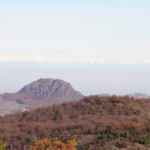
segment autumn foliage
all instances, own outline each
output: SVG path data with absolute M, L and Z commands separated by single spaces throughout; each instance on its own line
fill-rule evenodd
M 15 115 L 9 115 L 4 117 L 0 117 L 0 139 L 8 144 L 7 145 L 6 150 L 77 150 L 123 150 L 121 149 L 130 150 L 146 150 L 150 149 L 150 100 L 146 99 L 136 99 L 132 97 L 126 96 L 91 96 L 84 98 L 80 101 L 66 103 L 57 105 L 53 105 L 45 108 L 39 108 L 35 110 L 28 112 L 19 113 Z M 2 142 L 0 150 L 5 150 L 4 144 Z M 73 136 L 76 139 L 76 140 L 70 140 Z M 78 144 L 76 146 L 76 141 L 77 140 Z
M 4 142 L 0 141 L 0 150 L 6 150 L 6 144 Z
M 31 150 L 76 150 L 77 143 L 75 139 L 69 140 L 68 139 L 67 143 L 63 142 L 59 140 L 50 140 L 46 138 L 44 139 L 35 141 L 31 147 Z

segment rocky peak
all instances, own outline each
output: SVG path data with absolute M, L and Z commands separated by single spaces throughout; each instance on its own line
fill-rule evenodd
M 58 98 L 63 98 L 61 99 L 68 98 L 73 98 L 78 99 L 83 96 L 82 95 L 81 93 L 73 89 L 73 88 L 70 83 L 64 81 L 59 79 L 40 79 L 38 80 L 33 82 L 25 86 L 17 93 L 22 94 L 28 96 L 29 96 L 35 99 L 41 99 Z

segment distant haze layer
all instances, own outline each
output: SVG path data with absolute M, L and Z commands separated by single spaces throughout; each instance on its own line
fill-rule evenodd
M 136 92 L 150 94 L 150 65 L 139 64 L 137 65 L 123 65 L 95 64 L 61 64 L 27 63 L 0 63 L 1 72 L 0 75 L 0 93 L 9 92 L 15 92 L 23 86 L 30 82 L 40 78 L 55 78 L 62 79 L 71 83 L 77 90 L 81 91 L 84 95 L 109 93 L 110 94 L 128 94 Z

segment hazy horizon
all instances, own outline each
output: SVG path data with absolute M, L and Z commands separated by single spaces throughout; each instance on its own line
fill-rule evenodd
M 18 90 L 27 84 L 31 82 L 40 78 L 56 78 L 64 80 L 71 83 L 73 87 L 80 91 L 85 95 L 96 94 L 102 94 L 104 93 L 121 95 L 133 93 L 143 93 L 150 94 L 150 77 L 149 79 L 150 74 L 149 65 L 147 64 L 137 64 L 139 65 L 128 64 L 124 65 L 120 64 L 64 64 L 32 63 L 0 63 L 1 72 L 0 77 L 0 93 L 9 92 L 14 92 Z

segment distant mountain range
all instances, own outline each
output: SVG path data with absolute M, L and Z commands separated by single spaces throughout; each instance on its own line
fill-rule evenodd
M 150 96 L 148 94 L 142 93 L 140 93 L 136 92 L 138 93 L 129 94 L 127 95 L 135 98 L 146 98 L 144 99 L 150 98 Z
M 48 106 L 48 105 L 62 103 L 68 101 L 74 101 L 79 100 L 84 97 L 83 96 L 80 92 L 75 90 L 70 83 L 66 82 L 62 80 L 56 79 L 40 79 L 38 80 L 33 82 L 25 86 L 17 92 L 15 93 L 7 93 L 0 95 L 0 114 L 3 115 L 11 113 L 20 111 L 24 111 L 35 108 L 39 107 Z
M 140 93 L 136 92 L 137 93 L 132 93 L 123 95 L 121 96 L 126 96 L 133 97 L 137 99 L 144 98 L 145 99 L 149 99 L 150 97 L 150 95 L 144 93 Z M 109 96 L 113 96 L 113 94 L 104 93 L 97 95 L 102 97 L 105 96 L 103 97 Z

